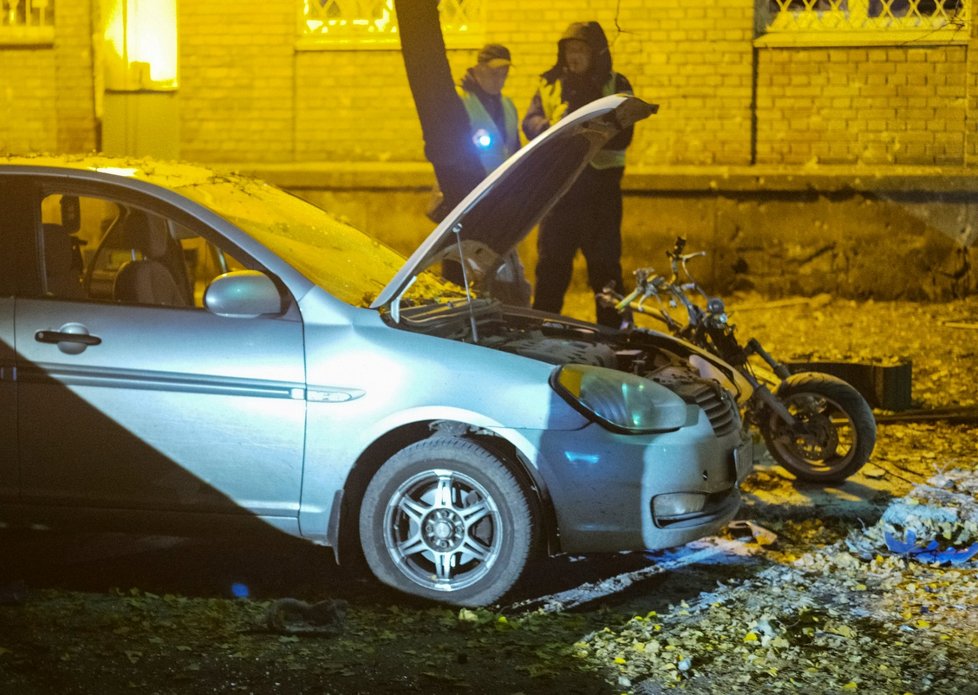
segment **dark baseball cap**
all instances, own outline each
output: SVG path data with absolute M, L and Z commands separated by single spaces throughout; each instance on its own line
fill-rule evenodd
M 509 49 L 502 45 L 497 43 L 487 43 L 479 52 L 477 62 L 483 64 L 487 64 L 491 67 L 499 67 L 511 65 L 511 55 Z

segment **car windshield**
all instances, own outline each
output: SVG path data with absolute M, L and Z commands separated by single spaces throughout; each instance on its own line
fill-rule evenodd
M 356 306 L 367 307 L 404 263 L 405 259 L 395 251 L 315 206 L 278 188 L 259 181 L 235 177 L 223 177 L 179 187 L 181 193 L 213 210 L 245 231 L 333 296 Z M 428 302 L 443 296 L 458 297 L 461 289 L 429 272 L 420 275 L 404 299 L 411 302 Z

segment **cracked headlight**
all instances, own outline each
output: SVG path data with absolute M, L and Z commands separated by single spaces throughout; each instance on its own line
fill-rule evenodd
M 575 407 L 597 422 L 614 431 L 629 433 L 645 433 L 677 430 L 687 422 L 687 405 L 679 396 L 664 386 L 639 376 L 606 368 L 574 364 L 568 364 L 555 371 L 552 383 L 556 391 Z

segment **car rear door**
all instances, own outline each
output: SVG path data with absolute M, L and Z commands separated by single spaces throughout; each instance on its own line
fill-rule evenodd
M 35 195 L 40 270 L 35 289 L 17 296 L 16 321 L 19 458 L 23 502 L 36 507 L 259 514 L 289 526 L 297 515 L 301 481 L 305 415 L 302 325 L 292 299 L 285 297 L 281 317 L 229 318 L 215 315 L 200 307 L 202 288 L 230 262 L 239 262 L 211 230 L 193 230 L 176 210 L 144 200 L 129 202 L 122 191 L 72 188 L 70 182 L 47 182 Z M 178 287 L 182 302 L 118 295 L 113 277 L 128 266 L 157 260 Z M 154 260 L 146 249 L 130 248 L 120 226 L 138 214 L 166 232 L 166 251 Z M 70 236 L 70 262 L 56 249 Z M 157 272 L 149 284 L 159 284 Z

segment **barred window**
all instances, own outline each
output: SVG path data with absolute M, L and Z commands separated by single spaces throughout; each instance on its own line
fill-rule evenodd
M 54 39 L 54 0 L 0 0 L 0 44 L 37 43 L 52 43 Z
M 394 0 L 303 0 L 300 30 L 300 42 L 307 47 L 339 47 L 388 48 L 399 43 Z M 480 45 L 484 26 L 484 10 L 488 0 L 441 0 L 438 4 L 444 40 L 449 47 L 473 47 Z
M 762 36 L 781 36 L 790 40 L 791 35 L 800 43 L 824 43 L 838 39 L 842 43 L 866 42 L 871 43 L 936 42 L 968 41 L 968 0 L 759 0 L 758 19 L 758 33 Z M 797 40 L 807 36 L 809 41 Z

